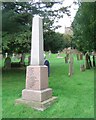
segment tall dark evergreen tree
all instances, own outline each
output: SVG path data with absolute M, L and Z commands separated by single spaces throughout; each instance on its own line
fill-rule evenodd
M 96 13 L 95 15 L 96 8 L 95 10 L 96 6 L 96 2 L 88 2 L 90 3 L 86 2 L 88 3 L 81 3 L 81 4 L 77 13 L 73 22 L 74 39 L 74 40 L 76 44 L 77 48 L 83 51 L 89 51 L 96 50 L 96 39 L 95 41 L 96 35 L 95 33 L 96 29 L 95 31 L 96 27 Z

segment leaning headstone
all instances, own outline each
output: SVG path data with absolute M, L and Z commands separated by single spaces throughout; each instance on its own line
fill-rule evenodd
M 23 103 L 28 105 L 34 108 L 35 109 L 43 111 L 44 110 L 48 107 L 55 101 L 56 97 L 52 97 L 52 89 L 50 88 L 48 88 L 48 70 L 47 66 L 44 65 L 44 61 L 43 46 L 43 35 L 42 22 L 42 18 L 38 17 L 40 16 L 35 16 L 33 19 L 32 36 L 31 53 L 31 65 L 27 67 L 26 78 L 26 87 L 22 92 L 22 98 L 17 100 L 16 101 L 17 105 L 19 103 Z
M 10 69 L 11 67 L 11 59 L 12 58 L 8 57 L 6 59 L 5 57 L 4 66 L 5 69 Z
M 69 64 L 69 74 L 67 75 L 72 76 L 74 72 L 73 65 L 73 56 L 71 52 L 70 50 Z

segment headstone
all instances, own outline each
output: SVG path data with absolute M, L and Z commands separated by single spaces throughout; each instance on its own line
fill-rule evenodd
M 11 67 L 11 59 L 12 58 L 8 57 L 6 59 L 5 57 L 4 66 L 5 69 L 10 69 Z
M 83 71 L 85 71 L 85 67 L 83 63 L 81 66 L 80 64 L 80 69 L 81 73 Z
M 57 57 L 58 58 L 62 58 L 64 57 L 60 56 L 60 52 L 58 50 Z
M 83 60 L 83 53 L 80 53 L 80 60 Z
M 6 59 L 8 57 L 8 53 L 6 51 L 5 56 Z
M 92 66 L 91 59 L 90 60 L 90 55 L 88 57 L 88 61 L 91 69 Z
M 77 52 L 76 56 L 77 54 L 77 60 L 79 60 L 79 54 Z
M 70 55 L 66 53 L 65 59 L 65 63 L 68 63 L 69 56 Z
M 48 55 L 50 59 L 51 54 L 51 50 L 49 50 Z
M 95 67 L 96 66 L 95 63 L 95 55 L 93 55 L 93 67 Z
M 15 61 L 16 61 L 16 58 L 14 52 L 12 55 L 12 60 Z
M 85 63 L 86 69 L 90 69 L 89 58 L 89 54 L 88 51 L 85 55 Z
M 20 64 L 24 65 L 25 63 L 25 53 L 23 53 L 21 57 L 21 59 Z
M 65 63 L 68 63 L 68 60 L 66 56 L 65 57 Z
M 17 54 L 17 58 L 21 60 L 22 54 L 20 53 L 21 54 Z
M 70 50 L 69 64 L 69 74 L 67 75 L 72 76 L 74 72 L 73 65 L 73 56 L 71 52 Z
M 31 53 L 31 62 L 30 66 L 27 67 L 26 78 L 26 87 L 22 92 L 22 98 L 17 100 L 16 101 L 17 105 L 19 103 L 23 103 L 28 105 L 34 108 L 35 109 L 43 111 L 44 110 L 48 107 L 55 101 L 56 97 L 52 97 L 52 89 L 50 88 L 48 88 L 48 70 L 47 66 L 44 65 L 44 61 L 43 46 L 43 35 L 42 22 L 42 18 L 38 17 L 40 16 L 35 16 L 33 19 L 32 36 Z

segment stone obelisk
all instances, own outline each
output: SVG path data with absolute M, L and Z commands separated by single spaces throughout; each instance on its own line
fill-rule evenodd
M 31 50 L 31 60 L 30 64 L 27 68 L 26 75 L 26 87 L 23 91 L 22 89 L 22 98 L 16 100 L 17 105 L 19 103 L 23 103 L 28 105 L 35 109 L 43 111 L 44 110 L 48 107 L 55 101 L 56 97 L 52 97 L 52 89 L 50 88 L 48 88 L 48 70 L 47 66 L 44 65 L 43 42 L 43 31 L 42 18 L 38 16 L 35 16 L 33 19 L 32 33 Z

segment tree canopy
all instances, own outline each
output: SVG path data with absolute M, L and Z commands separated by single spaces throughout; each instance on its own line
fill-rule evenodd
M 32 25 L 32 18 L 35 14 L 39 14 L 42 18 L 43 16 L 43 26 L 45 34 L 44 37 L 46 49 L 46 51 L 49 47 L 47 46 L 48 40 L 46 40 L 46 37 L 49 36 L 45 33 L 50 33 L 47 31 L 53 31 L 59 27 L 61 26 L 57 25 L 59 26 L 54 26 L 54 21 L 59 19 L 64 16 L 62 15 L 65 13 L 69 15 L 70 15 L 68 8 L 69 7 L 64 7 L 54 10 L 51 8 L 56 4 L 62 4 L 59 2 L 60 3 L 54 2 L 43 2 L 39 3 L 27 2 L 3 2 L 2 5 L 2 47 L 4 52 L 29 52 L 30 48 Z M 51 33 L 52 37 L 51 38 L 50 37 L 51 43 L 53 43 L 52 39 L 54 39 L 54 32 L 52 32 Z M 59 44 L 59 40 L 58 41 L 59 46 L 60 44 L 61 44 L 61 40 Z M 60 46 L 57 47 L 61 48 L 60 47 Z M 53 36 L 52 34 L 53 33 Z M 57 35 L 58 37 L 58 34 Z M 55 42 L 54 43 L 55 45 Z

